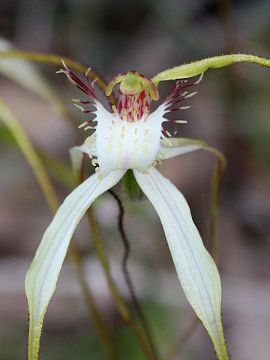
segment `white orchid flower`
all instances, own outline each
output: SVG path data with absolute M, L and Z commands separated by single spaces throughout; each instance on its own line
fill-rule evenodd
M 44 316 L 56 286 L 57 281 L 70 241 L 75 229 L 86 211 L 96 198 L 119 182 L 127 170 L 132 169 L 137 182 L 156 210 L 160 218 L 179 279 L 187 299 L 206 329 L 212 341 L 219 360 L 229 359 L 223 332 L 221 317 L 221 285 L 218 270 L 212 258 L 204 246 L 199 233 L 193 222 L 188 204 L 179 190 L 154 167 L 161 161 L 202 148 L 204 143 L 197 141 L 175 140 L 165 124 L 181 124 L 184 120 L 169 120 L 169 113 L 189 108 L 183 102 L 196 93 L 190 89 L 198 83 L 186 79 L 201 74 L 209 68 L 217 68 L 241 61 L 254 62 L 269 66 L 269 60 L 247 55 L 228 55 L 204 60 L 181 66 L 160 73 L 151 80 L 135 71 L 120 74 L 108 85 L 106 94 L 110 95 L 115 85 L 119 85 L 118 103 L 112 106 L 112 112 L 106 110 L 98 100 L 93 87 L 86 74 L 85 82 L 81 81 L 64 63 L 63 73 L 82 91 L 88 96 L 88 101 L 77 101 L 77 106 L 86 113 L 91 114 L 91 119 L 83 123 L 80 127 L 93 132 L 80 149 L 90 155 L 97 171 L 75 189 L 66 199 L 60 207 L 44 235 L 26 277 L 26 291 L 29 307 L 30 320 L 29 339 L 29 360 L 38 359 L 40 335 Z M 154 112 L 150 111 L 151 101 L 159 98 L 157 84 L 161 81 L 178 79 L 171 93 L 166 99 Z M 89 105 L 90 109 L 86 111 L 81 105 Z

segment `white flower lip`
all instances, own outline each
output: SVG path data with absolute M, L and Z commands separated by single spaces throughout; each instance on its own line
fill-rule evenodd
M 96 112 L 97 119 L 96 134 L 96 150 L 97 160 L 101 173 L 107 173 L 113 170 L 120 169 L 136 169 L 142 171 L 147 170 L 157 158 L 159 152 L 161 148 L 160 140 L 162 136 L 162 128 L 161 126 L 162 118 L 155 116 L 155 112 L 151 116 L 145 115 L 141 120 L 134 122 L 123 121 L 117 114 L 111 114 L 99 105 Z

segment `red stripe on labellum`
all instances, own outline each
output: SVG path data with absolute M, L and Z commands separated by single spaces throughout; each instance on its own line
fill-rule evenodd
M 118 102 L 117 107 L 117 111 L 120 117 L 125 120 L 132 122 L 140 120 L 143 116 L 149 109 L 151 100 L 148 90 L 143 90 L 139 93 L 134 95 L 124 94 L 119 90 Z

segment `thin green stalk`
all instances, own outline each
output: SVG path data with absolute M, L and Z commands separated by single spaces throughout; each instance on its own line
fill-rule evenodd
M 55 190 L 39 157 L 31 142 L 13 114 L 8 109 L 3 100 L 0 99 L 0 117 L 14 137 L 18 145 L 31 167 L 42 191 L 47 201 L 53 214 L 57 210 L 59 203 Z M 107 352 L 109 360 L 116 359 L 113 348 L 108 336 L 106 327 L 103 321 L 95 302 L 95 300 L 85 278 L 79 253 L 75 242 L 73 240 L 69 250 L 69 257 L 75 268 L 89 312 L 93 319 L 102 343 Z M 37 358 L 40 355 L 36 354 Z M 31 347 L 29 346 L 29 352 Z

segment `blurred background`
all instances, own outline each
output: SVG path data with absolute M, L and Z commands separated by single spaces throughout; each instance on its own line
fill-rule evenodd
M 71 57 L 98 71 L 107 81 L 120 72 L 135 69 L 150 77 L 169 67 L 205 57 L 234 52 L 245 52 L 268 57 L 270 52 L 270 0 L 143 0 L 137 1 L 113 0 L 0 0 L 0 36 L 20 49 L 55 53 Z M 188 102 L 193 107 L 183 114 L 189 124 L 181 127 L 180 135 L 205 140 L 225 153 L 228 163 L 220 199 L 218 252 L 223 288 L 223 317 L 226 338 L 233 360 L 269 359 L 270 319 L 270 167 L 270 71 L 250 63 L 207 72 L 199 86 L 199 94 Z M 24 278 L 28 265 L 51 218 L 49 209 L 29 166 L 4 127 L 0 125 L 0 360 L 17 360 L 26 358 L 27 320 L 27 309 L 24 291 Z M 132 203 L 125 199 L 126 216 L 125 223 L 131 247 L 129 266 L 137 293 L 150 324 L 156 346 L 165 359 L 211 360 L 215 358 L 211 343 L 201 325 L 197 326 L 174 356 L 172 351 L 189 327 L 194 315 L 182 293 L 161 227 L 153 208 L 145 201 Z M 35 65 L 65 103 L 74 120 L 68 122 L 44 100 L 4 76 L 0 76 L 0 94 L 39 150 L 48 156 L 68 164 L 68 149 L 84 141 L 84 133 L 76 128 L 83 117 L 72 105 L 71 99 L 81 95 L 62 75 L 56 75 L 57 65 Z M 56 293 L 48 311 L 42 336 L 41 358 L 53 360 L 66 359 L 106 359 L 92 321 L 89 317 L 71 264 L 67 260 L 60 277 Z M 205 244 L 209 246 L 210 181 L 215 159 L 207 153 L 198 152 L 168 161 L 161 166 L 161 171 L 173 181 L 185 195 L 191 207 L 194 220 L 202 234 Z M 146 359 L 133 334 L 118 315 L 96 256 L 87 223 L 83 221 L 77 234 L 80 251 L 83 257 L 87 278 L 117 349 L 117 359 Z M 130 302 L 121 271 L 123 248 L 117 229 L 118 208 L 113 198 L 107 193 L 94 206 L 114 275 L 127 302 Z M 51 170 L 52 178 L 62 200 L 69 191 Z M 160 91 L 163 98 L 172 84 L 162 84 Z

